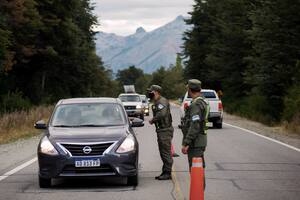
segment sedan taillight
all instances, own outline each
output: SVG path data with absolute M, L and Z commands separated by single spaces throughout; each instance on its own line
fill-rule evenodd
M 219 111 L 223 111 L 223 107 L 222 102 L 219 102 L 218 105 L 218 109 Z

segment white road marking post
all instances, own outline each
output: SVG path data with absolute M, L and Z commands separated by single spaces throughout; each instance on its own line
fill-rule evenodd
M 239 129 L 243 131 L 247 132 L 260 137 L 268 140 L 273 142 L 284 146 L 294 150 L 298 152 L 300 152 L 300 149 L 290 145 L 274 139 L 260 134 L 256 132 L 243 128 L 242 128 L 238 126 L 233 125 L 226 123 L 223 122 L 223 124 L 224 124 L 233 128 Z
M 37 157 L 34 158 L 22 164 L 11 170 L 0 176 L 0 182 L 12 175 L 16 173 L 21 170 L 37 161 Z

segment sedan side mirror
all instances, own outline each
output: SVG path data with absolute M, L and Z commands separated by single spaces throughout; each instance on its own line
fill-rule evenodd
M 47 127 L 47 126 L 44 120 L 39 120 L 41 121 L 37 121 L 34 125 L 35 128 L 38 129 L 46 129 Z
M 131 122 L 131 127 L 143 127 L 144 125 L 144 121 L 143 120 L 138 118 L 134 118 Z

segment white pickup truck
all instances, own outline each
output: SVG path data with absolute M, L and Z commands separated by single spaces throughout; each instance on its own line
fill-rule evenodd
M 222 128 L 223 116 L 223 107 L 222 102 L 219 98 L 217 94 L 214 90 L 204 89 L 202 89 L 201 92 L 202 95 L 209 104 L 210 106 L 210 112 L 208 117 L 208 121 L 213 123 L 213 127 L 216 128 Z M 192 100 L 192 98 L 186 93 L 182 100 L 182 105 L 181 103 L 180 111 L 181 119 L 183 119 L 185 113 L 185 109 L 189 106 Z

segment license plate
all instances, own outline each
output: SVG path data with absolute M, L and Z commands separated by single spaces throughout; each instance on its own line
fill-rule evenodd
M 100 159 L 95 159 L 97 160 L 79 160 L 75 161 L 75 167 L 99 167 L 100 165 Z

